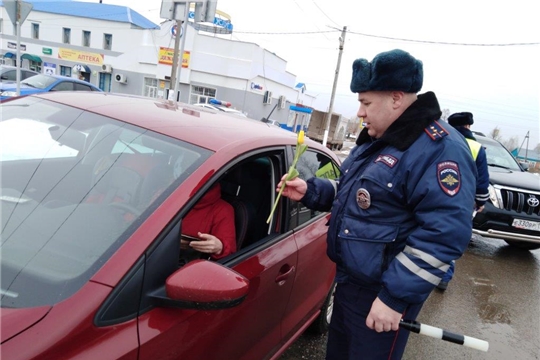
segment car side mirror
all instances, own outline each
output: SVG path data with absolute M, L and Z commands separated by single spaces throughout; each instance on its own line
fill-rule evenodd
M 167 278 L 165 286 L 165 296 L 157 294 L 151 296 L 156 305 L 161 306 L 187 309 L 210 310 L 224 309 L 236 306 L 243 302 L 248 293 L 249 287 L 249 280 L 240 274 L 228 268 L 214 262 L 206 260 L 195 260 L 187 264 L 175 272 Z
M 519 164 L 524 171 L 529 171 L 529 164 L 528 162 L 520 161 L 519 160 Z

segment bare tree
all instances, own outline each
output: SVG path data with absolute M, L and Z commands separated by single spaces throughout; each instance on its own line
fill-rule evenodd
M 448 109 L 443 109 L 442 112 L 441 119 L 444 121 L 448 122 L 448 118 L 450 114 L 450 110 Z
M 503 142 L 502 137 L 500 134 L 500 129 L 497 127 L 495 127 L 490 133 L 490 137 L 498 141 Z
M 508 139 L 503 139 L 499 140 L 507 150 L 512 151 L 518 147 L 519 141 L 518 137 L 516 136 L 514 136 Z

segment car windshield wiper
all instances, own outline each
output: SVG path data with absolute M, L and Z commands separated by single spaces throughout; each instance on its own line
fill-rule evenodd
M 497 164 L 489 163 L 488 162 L 488 166 L 490 166 L 506 169 L 510 169 L 510 167 L 505 166 Z
M 31 84 L 26 82 L 22 82 L 21 84 L 23 84 L 33 88 L 37 88 L 37 87 Z

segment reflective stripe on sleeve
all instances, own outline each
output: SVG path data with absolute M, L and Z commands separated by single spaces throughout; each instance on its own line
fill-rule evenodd
M 450 265 L 445 263 L 441 261 L 429 254 L 423 251 L 416 249 L 413 248 L 409 246 L 406 246 L 403 251 L 403 252 L 408 254 L 419 258 L 433 267 L 445 272 L 449 269 Z
M 395 259 L 396 259 L 405 267 L 416 275 L 428 282 L 434 285 L 438 285 L 442 279 L 434 275 L 423 269 L 418 266 L 413 262 L 402 252 L 397 255 Z

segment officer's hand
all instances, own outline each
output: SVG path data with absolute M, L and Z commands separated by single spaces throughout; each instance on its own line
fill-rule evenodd
M 376 298 L 372 305 L 372 306 L 366 320 L 366 326 L 378 332 L 398 331 L 400 321 L 402 314 L 395 311 L 386 305 L 378 298 Z
M 307 183 L 303 180 L 297 177 L 291 180 L 285 182 L 287 175 L 286 173 L 282 178 L 277 187 L 276 190 L 278 193 L 284 180 L 286 185 L 282 193 L 282 195 L 296 201 L 300 201 L 304 196 L 307 190 Z

